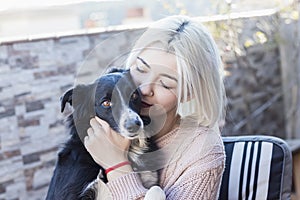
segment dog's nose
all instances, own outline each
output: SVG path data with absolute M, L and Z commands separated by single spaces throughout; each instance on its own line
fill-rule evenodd
M 141 127 L 142 123 L 140 119 L 139 118 L 136 118 L 132 119 L 126 119 L 125 122 L 125 128 L 129 131 L 127 132 L 133 133 L 137 132 Z

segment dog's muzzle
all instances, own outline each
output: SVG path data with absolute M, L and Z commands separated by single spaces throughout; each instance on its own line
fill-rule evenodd
M 139 115 L 130 109 L 128 109 L 121 117 L 120 123 L 121 131 L 121 135 L 122 135 L 127 138 L 132 139 L 134 139 L 140 136 L 143 131 L 143 126 L 144 128 L 143 122 Z
M 134 118 L 136 119 L 126 119 L 124 123 L 124 126 L 126 130 L 130 133 L 134 133 L 139 132 L 137 131 L 141 128 L 142 124 L 142 123 L 139 117 Z

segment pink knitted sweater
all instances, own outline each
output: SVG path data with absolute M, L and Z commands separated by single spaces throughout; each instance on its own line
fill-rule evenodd
M 164 191 L 168 199 L 173 200 L 200 200 L 210 199 L 208 200 L 218 199 L 219 192 L 222 176 L 224 170 L 225 156 L 224 148 L 220 134 L 218 130 L 201 127 L 198 127 L 193 129 L 180 132 L 181 128 L 177 128 L 160 138 L 156 141 L 161 151 L 157 155 L 161 154 L 163 151 L 165 154 L 164 159 L 165 161 L 159 170 L 160 174 L 160 186 Z M 137 173 L 130 173 L 106 184 L 102 182 L 98 183 L 99 186 L 101 199 L 113 199 L 118 200 L 139 199 L 143 199 L 147 190 L 142 184 L 140 179 Z

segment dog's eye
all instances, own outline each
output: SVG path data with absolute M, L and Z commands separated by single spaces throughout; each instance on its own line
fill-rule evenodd
M 104 108 L 108 108 L 112 106 L 112 102 L 108 100 L 105 101 L 101 103 L 103 104 L 101 104 Z

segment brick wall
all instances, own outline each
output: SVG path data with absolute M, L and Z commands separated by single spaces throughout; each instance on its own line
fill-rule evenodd
M 119 55 L 127 54 L 130 43 L 141 30 L 132 31 L 128 30 L 121 33 L 117 31 L 104 32 L 95 34 L 72 36 L 31 41 L 21 41 L 4 44 L 0 46 L 0 132 L 1 139 L 0 154 L 0 199 L 44 199 L 53 170 L 57 151 L 59 146 L 67 137 L 63 123 L 68 111 L 64 114 L 60 113 L 60 96 L 77 82 L 90 82 L 111 64 L 111 60 L 115 59 Z M 114 61 L 121 63 L 120 59 Z
M 83 34 L 60 37 L 47 38 L 29 41 L 18 41 L 5 43 L 0 46 L 0 132 L 1 139 L 0 150 L 0 199 L 44 199 L 54 167 L 58 147 L 67 137 L 63 122 L 70 109 L 65 113 L 60 113 L 60 96 L 77 82 L 91 82 L 105 70 L 109 65 L 122 63 L 136 37 L 141 33 L 142 29 L 105 31 L 91 34 Z M 260 133 L 274 135 L 278 135 L 283 132 L 283 120 L 280 115 L 283 111 L 282 101 L 279 96 L 257 115 L 245 121 L 246 118 L 266 103 L 281 90 L 279 58 L 276 44 L 270 49 L 265 48 L 267 44 L 257 45 L 247 48 L 244 54 L 232 57 L 232 52 L 226 51 L 229 41 L 219 39 L 218 43 L 221 49 L 226 69 L 230 74 L 226 79 L 226 88 L 229 100 L 228 107 L 227 122 L 223 131 L 225 135 Z M 261 18 L 255 18 L 236 21 L 244 28 L 238 38 L 242 44 L 244 39 L 240 35 L 252 34 L 256 31 L 253 27 Z M 245 27 L 245 23 L 253 26 Z M 225 29 L 223 34 L 227 33 Z

